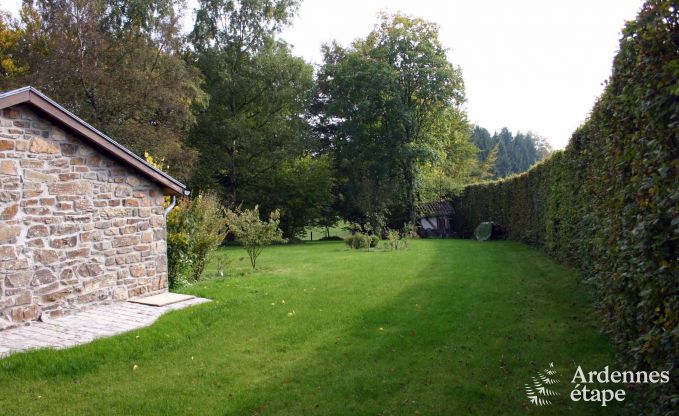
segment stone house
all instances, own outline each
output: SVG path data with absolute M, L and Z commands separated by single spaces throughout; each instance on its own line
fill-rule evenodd
M 0 329 L 22 322 L 59 316 L 97 304 L 167 291 L 167 260 L 164 198 L 188 194 L 185 185 L 154 167 L 33 88 L 26 87 L 0 94 Z

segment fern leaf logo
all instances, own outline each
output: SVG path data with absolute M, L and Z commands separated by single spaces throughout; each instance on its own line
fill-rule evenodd
M 560 394 L 549 387 L 561 382 L 558 378 L 558 372 L 554 368 L 554 364 L 550 363 L 548 368 L 538 371 L 537 376 L 532 378 L 532 383 L 524 385 L 525 387 L 527 397 L 531 404 L 538 406 L 544 406 L 552 404 L 551 398 Z

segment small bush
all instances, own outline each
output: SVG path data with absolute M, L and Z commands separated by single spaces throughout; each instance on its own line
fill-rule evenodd
M 410 235 L 404 232 L 399 232 L 398 230 L 386 229 L 386 240 L 383 246 L 386 250 L 393 251 L 405 249 L 409 247 L 409 243 Z
M 344 240 L 346 244 L 349 248 L 356 249 L 372 248 L 376 247 L 379 243 L 379 239 L 377 236 L 373 236 L 365 234 L 358 232 L 354 233 L 354 234 L 347 236 Z
M 354 236 L 353 234 L 347 236 L 343 239 L 345 243 L 349 248 L 353 248 L 353 244 Z
M 327 236 L 319 239 L 318 241 L 343 241 L 345 240 L 341 237 L 337 236 L 331 236 L 327 237 Z
M 215 196 L 206 194 L 192 198 L 181 198 L 176 207 L 167 215 L 167 231 L 168 279 L 171 288 L 179 287 L 199 280 L 204 270 L 210 254 L 219 246 L 226 236 L 227 232 L 227 224 L 226 213 Z
M 252 268 L 255 269 L 257 259 L 263 250 L 265 246 L 270 245 L 274 242 L 286 242 L 282 237 L 282 232 L 279 227 L 280 221 L 280 214 L 278 210 L 271 213 L 267 222 L 260 219 L 259 210 L 258 206 L 251 210 L 248 209 L 243 211 L 238 210 L 234 212 L 229 211 L 228 216 L 228 227 L 238 241 L 245 249 L 248 254 Z

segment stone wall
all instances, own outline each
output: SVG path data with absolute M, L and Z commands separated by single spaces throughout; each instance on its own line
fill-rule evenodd
M 167 270 L 165 224 L 163 209 L 164 196 L 159 186 L 113 159 L 104 155 L 75 135 L 65 131 L 33 112 L 28 106 L 22 105 L 3 109 L 0 118 L 0 328 L 21 322 L 58 316 L 99 303 L 109 302 L 166 290 L 167 284 Z

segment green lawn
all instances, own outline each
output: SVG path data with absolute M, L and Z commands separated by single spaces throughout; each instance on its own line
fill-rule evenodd
M 211 298 L 214 302 L 165 315 L 152 327 L 65 351 L 37 351 L 0 360 L 0 414 L 5 415 L 173 415 L 418 415 L 462 415 L 551 414 L 564 415 L 617 414 L 615 407 L 569 402 L 567 386 L 575 362 L 593 370 L 613 363 L 609 342 L 596 331 L 589 293 L 575 272 L 556 264 L 537 251 L 516 243 L 449 240 L 418 240 L 406 252 L 349 252 L 342 243 L 315 243 L 267 248 L 260 259 L 261 270 L 251 274 L 241 248 L 231 247 L 218 254 L 232 259 L 226 279 L 217 279 L 214 266 L 206 271 L 206 281 L 184 292 Z M 552 361 L 561 374 L 562 393 L 551 407 L 538 408 L 527 404 L 523 385 Z
M 326 232 L 329 232 L 330 237 L 338 237 L 343 238 L 351 233 L 346 228 L 350 225 L 344 221 L 340 221 L 334 226 L 327 229 L 324 227 L 312 227 L 305 229 L 304 235 L 300 237 L 302 240 L 307 241 L 311 240 L 312 235 L 313 237 L 313 241 L 317 241 L 326 236 Z

